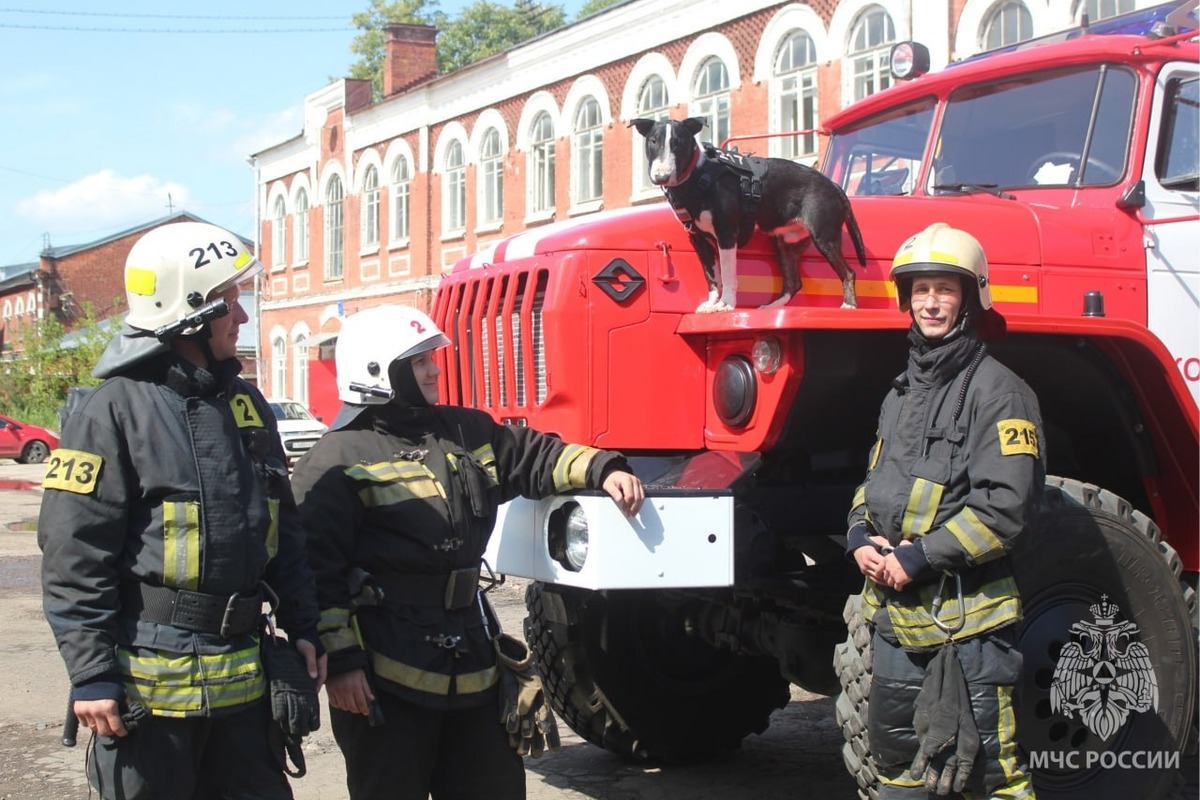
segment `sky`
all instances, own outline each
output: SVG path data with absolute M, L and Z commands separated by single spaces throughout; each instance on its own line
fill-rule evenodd
M 254 239 L 254 176 L 246 157 L 297 135 L 302 131 L 304 97 L 346 74 L 357 58 L 349 49 L 357 31 L 349 17 L 370 7 L 368 0 L 126 0 L 13 0 L 0 4 L 0 267 L 35 262 L 44 246 L 82 245 L 182 209 Z M 452 17 L 467 4 L 465 0 L 441 0 L 440 8 Z M 584 0 L 558 0 L 571 20 Z

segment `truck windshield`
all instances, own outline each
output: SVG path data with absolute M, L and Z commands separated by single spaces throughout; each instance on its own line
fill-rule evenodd
M 1107 65 L 1093 65 L 1083 68 L 1052 71 L 968 86 L 950 93 L 932 151 L 924 190 L 931 194 L 995 191 L 1004 188 L 1108 185 L 1117 182 L 1125 170 L 1137 83 L 1129 70 Z M 854 128 L 836 132 L 831 141 L 827 171 L 850 194 L 910 194 L 925 158 L 924 149 L 933 120 L 933 98 L 875 117 Z

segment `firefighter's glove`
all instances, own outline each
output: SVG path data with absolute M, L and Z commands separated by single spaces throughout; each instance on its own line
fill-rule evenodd
M 557 724 L 545 697 L 541 681 L 533 664 L 533 657 L 526 643 L 507 634 L 502 633 L 493 640 L 498 658 L 500 688 L 500 722 L 507 732 L 510 744 L 519 755 L 539 758 L 546 749 L 556 751 L 560 745 Z
M 287 770 L 292 777 L 300 777 L 307 771 L 300 743 L 303 738 L 320 727 L 320 705 L 315 682 L 308 672 L 303 655 L 287 640 L 271 635 L 264 634 L 262 648 L 263 667 L 268 684 L 271 713 L 288 755 L 296 766 L 296 772 Z
M 942 796 L 962 792 L 970 777 L 980 746 L 980 736 L 972 713 L 969 692 L 954 645 L 947 642 L 928 666 L 915 706 L 914 725 L 919 741 L 919 750 L 910 768 L 910 776 L 916 780 L 925 780 L 926 790 Z

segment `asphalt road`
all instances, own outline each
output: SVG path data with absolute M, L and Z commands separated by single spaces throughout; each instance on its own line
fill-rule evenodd
M 793 689 L 791 704 L 775 713 L 767 732 L 747 738 L 739 751 L 717 762 L 679 767 L 658 767 L 633 764 L 584 742 L 560 723 L 564 744 L 559 752 L 526 762 L 529 800 L 680 800 L 761 800 L 802 796 L 830 800 L 855 800 L 854 782 L 845 772 L 840 758 L 841 737 L 834 720 L 833 700 Z M 0 654 L 7 678 L 0 688 L 0 800 L 83 800 L 90 797 L 82 774 L 87 731 L 81 731 L 79 746 L 68 750 L 59 743 L 66 705 L 67 679 L 49 630 L 41 613 L 35 533 L 43 468 L 0 461 L 0 633 Z M 327 725 L 304 741 L 309 775 L 292 783 L 297 800 L 326 800 L 345 797 L 343 761 Z M 509 631 L 521 631 L 523 582 L 513 579 L 493 595 L 503 624 Z

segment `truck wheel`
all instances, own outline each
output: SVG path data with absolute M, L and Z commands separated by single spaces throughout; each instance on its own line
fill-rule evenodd
M 1031 763 L 1039 800 L 1169 797 L 1182 781 L 1177 769 L 1162 768 L 1177 753 L 1188 750 L 1194 731 L 1197 702 L 1196 593 L 1182 580 L 1179 555 L 1161 539 L 1156 525 L 1118 496 L 1078 481 L 1049 477 L 1040 511 L 1013 557 L 1025 612 L 1018 643 L 1025 659 L 1023 678 L 1015 697 L 1021 754 Z M 1145 645 L 1157 687 L 1157 711 L 1133 712 L 1106 740 L 1092 732 L 1079 720 L 1053 711 L 1050 695 L 1056 669 L 1075 623 L 1097 623 L 1092 607 L 1104 597 L 1119 608 L 1117 622 L 1127 620 L 1137 625 L 1129 640 Z M 870 635 L 858 595 L 850 597 L 844 612 L 850 635 L 835 653 L 835 664 L 843 690 L 836 703 L 837 720 L 846 741 L 842 756 L 849 772 L 857 779 L 862 800 L 877 799 L 877 775 L 865 741 L 870 683 Z
M 677 761 L 708 757 L 736 749 L 747 734 L 765 731 L 771 713 L 789 702 L 790 690 L 774 659 L 739 655 L 712 647 L 686 632 L 686 603 L 670 601 L 662 591 L 621 591 L 595 592 L 533 583 L 526 589 L 526 632 L 554 710 L 581 738 L 615 753 L 638 760 Z
M 1120 497 L 1091 485 L 1051 476 L 1048 480 L 1039 516 L 1013 556 L 1025 615 L 1018 642 L 1025 659 L 1023 684 L 1015 699 L 1020 745 L 1032 765 L 1039 799 L 1166 797 L 1179 781 L 1178 769 L 1164 768 L 1164 761 L 1185 750 L 1194 723 L 1197 698 L 1196 595 L 1181 579 L 1181 562 L 1175 550 L 1160 539 L 1158 526 Z M 1097 630 L 1114 624 L 1100 618 L 1115 609 L 1115 623 L 1134 623 L 1118 641 L 1114 659 L 1085 658 L 1078 670 L 1092 666 L 1093 675 L 1073 692 L 1059 679 L 1059 692 L 1090 704 L 1079 692 L 1101 690 L 1108 680 L 1105 671 L 1112 665 L 1128 687 L 1144 687 L 1152 680 L 1157 690 L 1156 710 L 1122 712 L 1117 703 L 1104 702 L 1113 731 L 1106 731 L 1093 719 L 1090 730 L 1078 714 L 1054 713 L 1050 694 L 1064 653 L 1086 654 L 1087 643 L 1072 645 L 1072 625 L 1078 623 Z M 1135 658 L 1118 656 L 1128 647 L 1144 648 L 1153 675 L 1139 669 Z M 1104 598 L 1111 604 L 1107 611 L 1098 605 Z M 1097 698 L 1108 701 L 1106 689 Z

